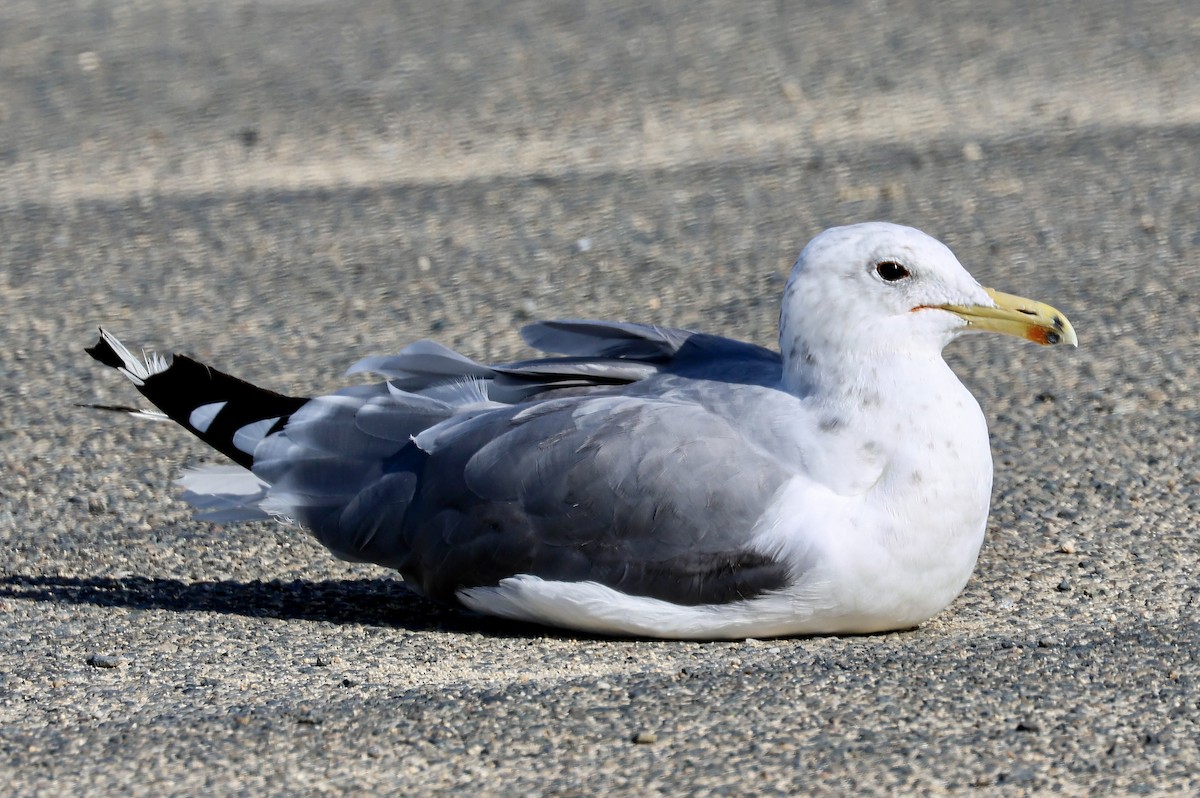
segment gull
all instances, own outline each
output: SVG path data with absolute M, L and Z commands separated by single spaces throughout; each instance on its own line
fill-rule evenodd
M 605 321 L 542 321 L 521 330 L 528 345 L 556 356 L 485 366 L 430 340 L 417 341 L 395 355 L 367 357 L 348 371 L 379 374 L 384 380 L 311 398 L 277 395 L 182 356 L 135 355 L 104 329 L 89 355 L 121 371 L 157 409 L 113 408 L 178 423 L 235 463 L 187 471 L 180 480 L 186 498 L 215 522 L 276 518 L 302 526 L 338 558 L 393 568 L 413 590 L 434 600 L 486 614 L 597 634 L 686 639 L 728 639 L 911 629 L 943 610 L 963 589 L 974 568 L 987 525 L 993 472 L 986 420 L 976 400 L 942 359 L 942 348 L 963 333 L 989 330 L 1046 345 L 1078 343 L 1067 317 L 1048 305 L 980 286 L 945 245 L 916 229 L 874 221 L 827 229 L 802 249 L 782 295 L 778 351 L 697 331 Z

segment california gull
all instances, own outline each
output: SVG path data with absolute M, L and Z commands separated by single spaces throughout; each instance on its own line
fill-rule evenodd
M 237 464 L 189 470 L 180 481 L 188 499 L 213 521 L 288 518 L 341 558 L 386 565 L 424 596 L 494 615 L 602 634 L 704 639 L 871 632 L 914 627 L 946 607 L 969 580 L 984 536 L 993 477 L 988 434 L 981 408 L 941 357 L 943 346 L 964 332 L 993 330 L 1043 344 L 1078 343 L 1065 316 L 1047 305 L 980 287 L 945 245 L 914 229 L 881 222 L 826 229 L 803 248 L 783 293 L 778 350 L 682 329 L 601 321 L 545 321 L 521 330 L 527 344 L 557 356 L 486 366 L 431 341 L 418 341 L 395 355 L 366 358 L 349 370 L 379 374 L 386 380 L 312 398 L 284 397 L 182 357 L 135 356 L 105 330 L 90 355 L 123 372 L 158 409 L 129 412 L 176 421 Z

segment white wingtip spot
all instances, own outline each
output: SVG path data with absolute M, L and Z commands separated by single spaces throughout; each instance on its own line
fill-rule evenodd
M 216 417 L 224 408 L 227 404 L 226 400 L 202 405 L 194 409 L 190 415 L 188 421 L 189 425 L 201 433 L 206 433 Z
M 279 417 L 260 420 L 246 425 L 237 430 L 233 437 L 233 445 L 242 452 L 253 455 L 255 449 L 267 434 L 270 429 L 279 421 Z

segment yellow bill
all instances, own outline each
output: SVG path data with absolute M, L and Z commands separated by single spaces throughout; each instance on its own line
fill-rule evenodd
M 979 305 L 943 305 L 938 307 L 960 316 L 974 329 L 996 332 L 1023 338 L 1041 345 L 1068 344 L 1078 346 L 1076 333 L 1064 314 L 1049 305 L 1026 298 L 1001 292 L 990 288 L 984 289 L 996 304 L 995 307 Z

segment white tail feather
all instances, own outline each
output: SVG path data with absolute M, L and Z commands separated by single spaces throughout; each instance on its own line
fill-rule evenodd
M 207 520 L 221 522 L 243 521 L 270 518 L 271 514 L 263 510 L 260 505 L 267 495 L 268 484 L 248 470 L 239 466 L 218 465 L 186 470 L 175 483 L 185 489 L 182 497 L 200 511 L 198 517 Z
M 113 335 L 101 328 L 100 334 L 122 361 L 123 365 L 117 369 L 137 385 L 142 385 L 149 377 L 167 370 L 170 364 L 169 360 L 153 352 L 147 353 L 143 350 L 141 359 L 135 356 Z
M 138 409 L 132 408 L 126 411 L 130 415 L 139 418 L 157 421 L 172 421 L 172 419 L 165 413 L 156 409 Z

